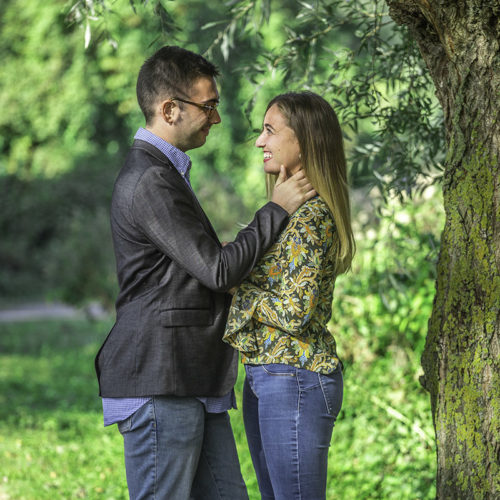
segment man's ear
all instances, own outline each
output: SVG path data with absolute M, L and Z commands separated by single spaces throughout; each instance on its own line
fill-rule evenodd
M 164 101 L 160 104 L 161 108 L 161 114 L 163 118 L 168 124 L 172 124 L 174 120 L 174 111 L 176 107 L 176 105 L 174 101 L 170 99 Z

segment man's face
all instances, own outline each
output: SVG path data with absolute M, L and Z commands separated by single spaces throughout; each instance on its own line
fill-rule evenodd
M 176 121 L 176 147 L 185 152 L 186 151 L 197 148 L 205 144 L 211 126 L 221 122 L 220 116 L 217 110 L 211 112 L 195 105 L 175 100 L 175 104 L 179 107 L 179 111 Z M 188 94 L 187 100 L 200 104 L 213 105 L 219 103 L 219 96 L 215 79 L 208 77 L 201 77 L 194 82 Z

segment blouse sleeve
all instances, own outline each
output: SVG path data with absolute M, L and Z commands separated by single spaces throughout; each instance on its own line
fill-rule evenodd
M 234 297 L 225 336 L 233 335 L 247 324 L 255 321 L 280 330 L 296 337 L 300 338 L 312 316 L 317 305 L 320 292 L 319 288 L 331 241 L 332 225 L 327 223 L 321 213 L 315 213 L 307 217 L 300 217 L 291 220 L 284 233 L 282 238 L 280 259 L 268 268 L 267 282 L 271 284 L 267 291 L 247 280 L 239 287 Z M 244 351 L 251 351 L 257 349 L 252 335 L 244 338 L 243 346 L 240 339 L 237 348 Z

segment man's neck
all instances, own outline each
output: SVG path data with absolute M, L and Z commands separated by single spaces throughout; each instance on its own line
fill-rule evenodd
M 185 152 L 183 148 L 178 145 L 174 137 L 170 134 L 168 132 L 164 127 L 160 127 L 152 125 L 145 125 L 145 129 L 154 134 L 158 137 L 162 139 L 178 149 Z

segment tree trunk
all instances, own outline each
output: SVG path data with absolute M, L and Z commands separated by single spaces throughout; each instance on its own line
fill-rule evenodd
M 499 357 L 500 303 L 500 194 L 499 177 L 500 145 L 500 5 L 498 0 L 387 0 L 391 15 L 396 22 L 407 25 L 416 40 L 436 86 L 437 95 L 443 107 L 448 148 L 443 185 L 446 220 L 441 242 L 436 293 L 422 364 L 424 369 L 423 384 L 430 393 L 438 454 L 437 497 L 441 499 L 500 499 L 500 361 Z

